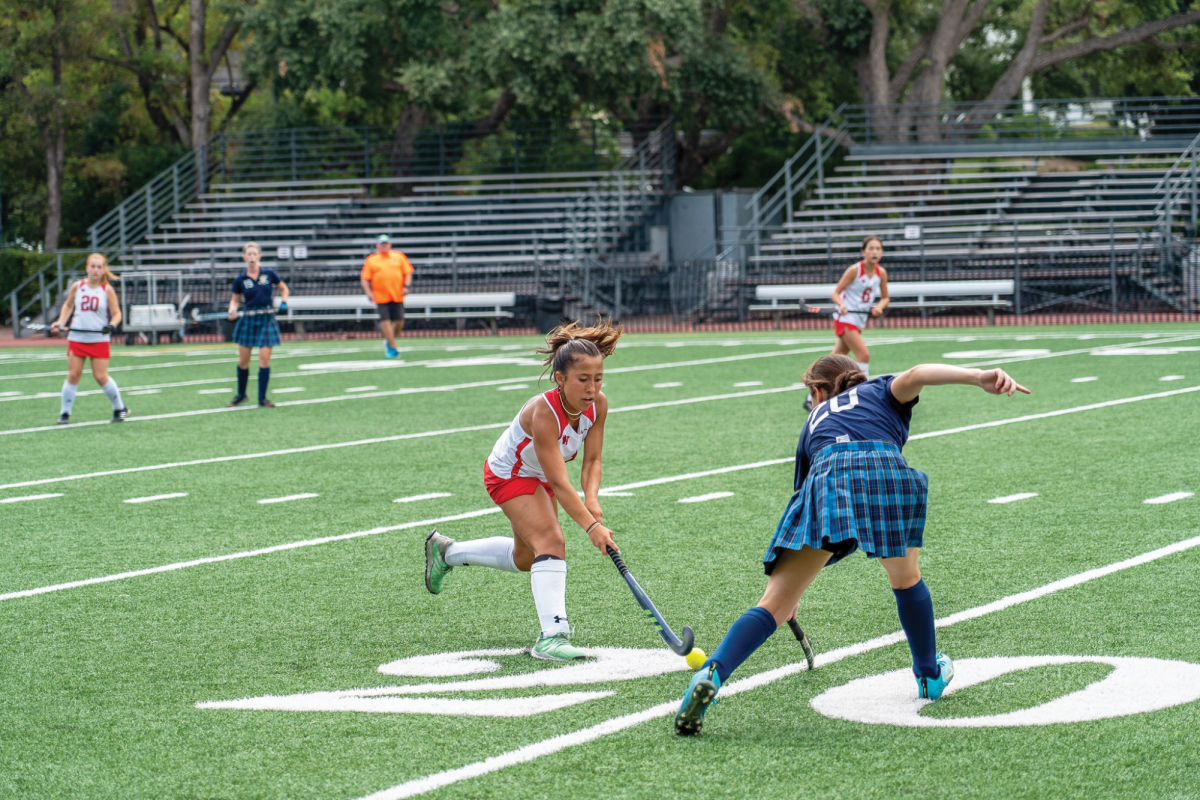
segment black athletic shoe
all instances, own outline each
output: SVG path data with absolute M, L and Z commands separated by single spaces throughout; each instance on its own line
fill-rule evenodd
M 260 408 L 274 408 L 275 404 L 268 400 L 264 400 L 258 404 Z
M 227 405 L 227 407 L 235 407 L 240 405 L 247 400 L 247 395 L 236 395 Z
M 811 411 L 813 406 L 813 399 L 810 393 L 805 399 L 803 403 L 803 408 L 807 411 Z
M 61 413 L 57 421 L 57 425 L 66 425 L 70 423 L 70 414 L 66 413 Z
M 123 422 L 129 415 L 128 407 L 114 410 L 111 422 Z

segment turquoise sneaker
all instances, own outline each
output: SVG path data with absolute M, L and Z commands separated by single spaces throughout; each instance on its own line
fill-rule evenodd
M 720 688 L 721 681 L 714 664 L 709 663 L 696 672 L 684 693 L 681 706 L 675 717 L 675 734 L 683 736 L 697 735 L 701 730 L 705 713 L 708 707 L 718 702 L 716 695 Z
M 399 355 L 399 350 L 393 348 L 385 342 L 385 359 L 396 359 Z
M 445 553 L 455 540 L 440 534 L 434 529 L 426 539 L 425 546 L 426 565 L 425 570 L 425 583 L 429 592 L 436 595 L 442 592 L 446 578 L 452 569 L 445 561 Z
M 548 636 L 543 636 L 536 641 L 529 652 L 532 657 L 539 659 L 553 661 L 572 661 L 587 658 L 587 653 L 570 643 L 568 633 L 563 632 Z
M 937 700 L 942 696 L 947 686 L 951 681 L 954 675 L 954 668 L 952 660 L 940 651 L 936 656 L 936 661 L 940 669 L 938 676 L 933 678 L 925 677 L 917 677 L 918 691 L 920 698 L 932 700 Z

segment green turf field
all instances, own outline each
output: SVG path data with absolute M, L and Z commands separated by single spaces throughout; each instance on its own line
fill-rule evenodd
M 920 710 L 885 573 L 858 554 L 824 573 L 802 601 L 800 619 L 820 654 L 813 673 L 785 628 L 736 673 L 697 739 L 674 738 L 670 716 L 690 675 L 647 623 L 613 566 L 564 515 L 570 573 L 567 598 L 577 644 L 602 649 L 592 664 L 555 666 L 521 655 L 538 633 L 527 578 L 478 568 L 457 568 L 437 598 L 423 587 L 423 540 L 431 527 L 460 540 L 507 532 L 482 486 L 482 460 L 523 401 L 539 389 L 533 338 L 407 339 L 402 364 L 383 361 L 380 342 L 291 343 L 276 349 L 270 390 L 277 409 L 223 408 L 234 388 L 233 346 L 115 347 L 111 367 L 133 416 L 121 425 L 87 373 L 69 427 L 54 426 L 66 360 L 60 349 L 0 350 L 0 797 L 610 797 L 985 796 L 1200 797 L 1200 504 L 1196 430 L 1200 424 L 1200 330 L 1188 325 L 870 331 L 873 374 L 931 361 L 1004 367 L 1035 394 L 1001 399 L 962 386 L 927 389 L 915 411 L 907 457 L 932 483 L 922 567 L 941 623 L 938 645 L 957 661 L 959 690 Z M 707 652 L 764 588 L 760 557 L 791 491 L 792 457 L 803 416 L 799 373 L 832 343 L 828 333 L 629 335 L 606 365 L 605 516 L 633 572 L 675 628 L 690 624 Z M 1035 657 L 996 668 L 996 657 Z

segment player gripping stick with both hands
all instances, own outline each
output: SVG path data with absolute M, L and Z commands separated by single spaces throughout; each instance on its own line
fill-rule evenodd
M 261 250 L 256 242 L 247 242 L 242 249 L 246 270 L 234 279 L 227 318 L 237 320 L 233 335 L 234 342 L 238 345 L 237 393 L 227 406 L 232 407 L 245 403 L 252 347 L 259 349 L 258 406 L 265 408 L 275 407 L 267 398 L 272 349 L 281 343 L 280 331 L 273 309 L 272 298 L 274 286 L 279 285 L 281 297 L 280 311 L 286 310 L 290 290 L 273 269 L 260 268 Z M 245 311 L 239 316 L 238 306 L 244 298 Z
M 558 521 L 558 503 L 603 554 L 617 549 L 612 532 L 602 523 L 603 513 L 598 501 L 601 478 L 601 457 L 608 402 L 601 390 L 604 359 L 613 352 L 622 330 L 607 323 L 587 328 L 573 323 L 555 329 L 547 337 L 542 354 L 557 386 L 528 400 L 495 445 L 484 465 L 484 483 L 490 495 L 511 523 L 512 535 L 458 542 L 433 530 L 426 541 L 426 586 L 431 593 L 440 594 L 450 571 L 455 567 L 484 566 L 513 573 L 530 572 L 534 603 L 542 633 L 530 650 L 532 657 L 555 661 L 571 661 L 585 657 L 585 653 L 571 643 L 565 600 L 567 570 L 564 533 Z M 566 465 L 583 449 L 582 475 L 583 500 L 570 482 Z
M 914 407 L 924 387 L 954 384 L 974 385 L 991 394 L 1030 393 L 1000 369 L 984 371 L 940 364 L 919 365 L 897 375 L 868 380 L 855 362 L 842 355 L 828 355 L 811 364 L 803 379 L 816 401 L 798 440 L 793 493 L 763 559 L 768 582 L 761 600 L 734 623 L 712 655 L 692 678 L 675 719 L 675 733 L 688 736 L 700 732 L 706 711 L 732 673 L 783 624 L 795 615 L 802 595 L 821 569 L 860 549 L 883 565 L 894 593 L 901 625 L 909 643 L 919 698 L 938 700 L 954 675 L 952 660 L 936 649 L 933 603 L 917 566 L 926 517 L 928 475 L 910 467 L 902 455 Z
M 86 359 L 91 359 L 93 377 L 111 403 L 113 410 L 112 422 L 123 422 L 130 413 L 123 402 L 116 381 L 108 375 L 111 335 L 122 319 L 120 305 L 111 282 L 118 279 L 110 270 L 106 259 L 101 253 L 91 253 L 86 262 L 86 279 L 74 283 L 69 289 L 59 317 L 50 327 L 53 333 L 67 328 L 67 318 L 71 319 L 68 337 L 68 375 L 62 389 L 59 425 L 69 424 L 74 402 Z

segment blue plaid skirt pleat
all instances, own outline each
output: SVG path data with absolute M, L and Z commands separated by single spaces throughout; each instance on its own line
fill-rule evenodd
M 238 319 L 233 334 L 233 339 L 236 344 L 246 347 L 273 347 L 279 345 L 281 341 L 279 328 L 274 314 L 245 314 Z
M 828 446 L 818 453 L 802 486 L 791 498 L 764 557 L 764 570 L 771 574 L 779 549 L 801 550 L 804 546 L 833 552 L 829 563 L 834 563 L 861 548 L 870 557 L 896 557 L 905 555 L 907 547 L 922 547 L 928 491 L 928 475 L 910 467 L 895 444 L 879 442 L 849 442 Z

